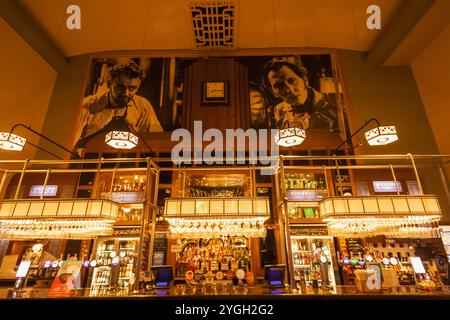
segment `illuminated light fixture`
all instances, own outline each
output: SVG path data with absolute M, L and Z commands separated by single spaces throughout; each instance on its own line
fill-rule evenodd
M 116 149 L 131 149 L 137 146 L 138 142 L 140 141 L 147 147 L 148 151 L 153 152 L 149 145 L 139 135 L 125 120 L 122 116 L 115 116 L 108 124 L 100 130 L 78 141 L 76 147 L 79 148 L 84 148 L 88 142 L 96 136 L 104 134 L 105 136 L 105 143 L 112 147 Z
M 131 149 L 135 147 L 138 143 L 138 137 L 131 133 L 132 132 L 120 131 L 110 131 L 105 137 L 105 143 L 116 149 Z
M 280 129 L 276 134 L 274 138 L 277 145 L 285 147 L 289 147 L 301 144 L 306 138 L 306 134 L 305 130 L 295 127 L 292 127 L 284 129 Z
M 373 146 L 384 145 L 391 143 L 398 140 L 397 132 L 395 126 L 381 126 L 378 120 L 373 118 L 365 122 L 361 127 L 360 127 L 348 138 L 335 148 L 336 151 L 345 144 L 348 144 L 352 150 L 359 146 L 363 144 L 364 140 L 363 139 L 360 143 L 353 147 L 352 138 L 370 123 L 375 121 L 378 126 L 370 130 L 365 133 L 365 139 L 369 145 Z
M 197 237 L 229 235 L 234 236 L 265 237 L 266 233 L 266 229 L 263 224 L 270 216 L 270 208 L 268 198 L 264 197 L 249 198 L 243 197 L 241 198 L 176 198 L 166 199 L 165 207 L 163 217 L 169 222 L 169 229 L 173 237 Z
M 26 139 L 20 136 L 11 133 L 5 132 L 0 132 L 0 148 L 6 150 L 18 151 L 22 151 L 25 145 L 26 141 Z
M 35 134 L 57 146 L 65 151 L 69 153 L 75 158 L 79 158 L 79 156 L 55 141 L 38 132 L 34 130 L 29 126 L 24 125 L 19 123 L 20 124 L 15 124 L 9 132 L 0 132 L 0 149 L 16 151 L 22 151 L 26 143 L 35 147 L 50 154 L 59 159 L 64 159 L 59 156 L 39 146 L 29 142 L 24 138 L 20 136 L 13 134 L 14 130 L 18 127 L 22 127 Z
M 383 235 L 395 238 L 435 238 L 439 237 L 438 224 L 442 216 L 437 197 L 433 195 L 422 195 L 418 196 L 377 196 L 355 197 L 330 197 L 320 202 L 320 210 L 323 221 L 327 223 L 329 234 L 337 237 L 341 236 L 352 237 L 368 237 L 372 236 Z
M 24 200 L 5 200 L 0 203 L 0 238 L 7 239 L 50 239 L 54 238 L 79 239 L 91 239 L 100 236 L 107 236 L 112 234 L 112 224 L 117 220 L 118 204 L 107 200 Z
M 116 116 L 108 123 L 102 131 L 107 133 L 105 137 L 105 143 L 116 149 L 131 149 L 135 147 L 138 143 L 138 138 L 130 127 L 125 121 L 123 117 Z
M 395 126 L 379 126 L 365 133 L 365 137 L 368 144 L 373 146 L 380 145 L 385 145 L 393 142 L 398 140 L 397 132 Z

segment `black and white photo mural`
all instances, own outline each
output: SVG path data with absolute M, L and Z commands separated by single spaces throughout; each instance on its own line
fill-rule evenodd
M 176 66 L 183 61 L 172 58 L 127 58 L 113 58 L 93 59 L 79 114 L 74 144 L 82 147 L 115 117 L 122 117 L 136 132 L 141 133 L 171 131 L 180 126 L 181 118 L 183 78 L 183 66 Z
M 302 129 L 316 129 L 339 133 L 343 140 L 345 136 L 344 118 L 340 104 L 342 97 L 341 85 L 336 77 L 337 72 L 332 61 L 333 57 L 329 54 L 313 55 L 269 56 L 247 57 L 240 57 L 239 61 L 248 67 L 251 123 L 253 128 L 285 128 L 295 126 Z M 341 92 L 339 96 L 335 92 Z
M 162 132 L 169 132 L 180 127 L 182 123 L 183 91 L 186 67 L 199 58 L 189 58 L 107 57 L 92 59 L 88 79 L 78 114 L 74 144 L 76 148 L 82 147 L 110 122 L 114 117 L 121 116 L 137 133 Z M 323 130 L 334 133 L 345 141 L 344 115 L 342 109 L 343 97 L 334 55 L 328 54 L 304 54 L 302 55 L 268 56 L 241 56 L 231 57 L 247 68 L 251 127 L 255 129 L 285 128 L 295 126 L 302 129 L 319 131 Z

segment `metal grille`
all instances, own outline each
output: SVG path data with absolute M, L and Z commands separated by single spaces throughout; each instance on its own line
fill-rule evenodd
M 235 37 L 236 33 L 236 0 L 188 0 L 188 8 L 192 23 L 195 46 L 196 49 L 213 49 L 236 48 L 236 41 Z

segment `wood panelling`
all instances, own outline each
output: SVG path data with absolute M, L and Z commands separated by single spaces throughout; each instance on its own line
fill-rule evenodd
M 210 58 L 206 59 L 200 59 L 195 62 L 186 70 L 185 75 L 186 91 L 184 104 L 185 114 L 184 125 L 189 130 L 194 130 L 194 121 L 202 121 L 204 131 L 209 128 L 216 128 L 225 132 L 225 129 L 236 128 L 241 128 L 246 129 L 250 120 L 248 110 L 249 106 L 248 97 L 248 85 L 246 79 L 246 68 L 238 63 L 232 58 Z M 202 105 L 202 83 L 206 81 L 214 82 L 221 81 L 226 81 L 229 85 L 229 101 L 228 105 L 207 106 Z

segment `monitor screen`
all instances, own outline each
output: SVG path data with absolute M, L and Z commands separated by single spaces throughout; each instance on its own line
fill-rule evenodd
M 168 282 L 156 282 L 156 284 L 154 284 L 158 287 L 161 287 L 168 286 Z
M 168 268 L 163 268 L 157 269 L 156 274 L 155 282 L 155 286 L 160 287 L 164 287 L 169 285 L 169 283 L 172 279 L 172 268 L 170 267 L 166 267 Z
M 268 282 L 269 286 L 283 286 L 284 284 L 284 274 L 285 270 L 284 267 L 280 266 L 276 266 L 270 267 L 272 266 L 267 266 L 265 270 L 265 278 Z

